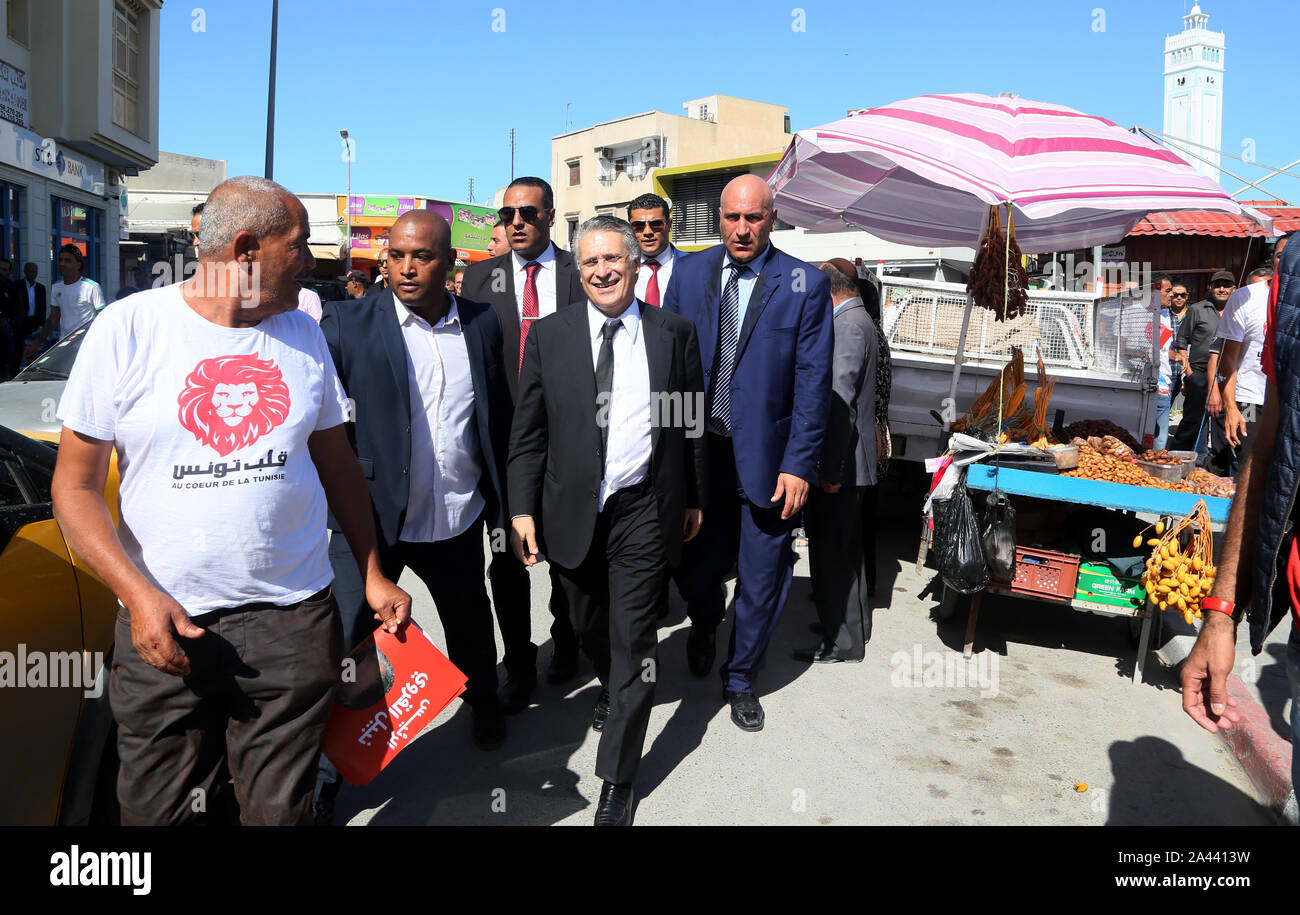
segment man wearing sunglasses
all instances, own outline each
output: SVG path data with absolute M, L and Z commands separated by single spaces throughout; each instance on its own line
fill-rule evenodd
M 1174 357 L 1183 361 L 1185 367 L 1184 382 L 1184 413 L 1177 431 L 1171 438 L 1173 450 L 1200 451 L 1205 426 L 1216 421 L 1212 418 L 1206 420 L 1205 405 L 1211 380 L 1207 372 L 1211 347 L 1216 337 L 1221 314 L 1236 285 L 1235 277 L 1227 270 L 1218 270 L 1210 277 L 1210 291 L 1207 298 L 1190 306 L 1180 328 L 1174 344 Z
M 667 287 L 675 261 L 680 252 L 670 242 L 671 221 L 669 204 L 662 198 L 650 192 L 638 197 L 630 204 L 628 218 L 639 244 L 642 256 L 642 262 L 637 276 L 636 293 L 638 299 L 654 306 L 660 306 L 663 292 Z
M 503 329 L 503 356 L 512 404 L 516 396 L 524 344 L 535 321 L 568 306 L 585 305 L 587 300 L 573 256 L 552 244 L 549 234 L 555 218 L 553 193 L 548 181 L 530 176 L 516 178 L 506 189 L 499 213 L 509 250 L 467 268 L 462 283 L 464 297 L 493 305 Z M 489 572 L 495 610 L 503 641 L 507 678 L 501 697 L 503 711 L 510 715 L 526 707 L 536 683 L 536 647 L 531 641 L 531 607 L 528 571 L 510 552 L 493 550 Z M 567 603 L 552 571 L 550 609 L 553 619 L 551 630 L 554 652 L 546 675 L 549 683 L 560 684 L 575 676 L 578 666 L 578 641 L 570 621 Z

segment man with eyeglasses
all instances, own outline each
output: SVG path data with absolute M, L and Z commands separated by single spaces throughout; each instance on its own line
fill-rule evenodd
M 574 238 L 589 305 L 562 310 L 539 322 L 528 337 L 511 437 L 508 477 L 514 548 L 522 563 L 534 565 L 544 551 L 567 595 L 585 651 L 592 658 L 602 689 L 592 716 L 592 728 L 601 732 L 595 772 L 604 782 L 595 814 L 595 825 L 631 825 L 634 802 L 633 785 L 655 696 L 657 636 L 654 612 L 665 588 L 667 567 L 680 559 L 682 546 L 700 530 L 706 473 L 702 423 L 665 421 L 657 404 L 703 401 L 703 380 L 695 328 L 690 322 L 663 309 L 646 307 L 634 297 L 640 248 L 628 223 L 609 214 L 585 221 Z
M 1172 286 L 1168 308 L 1169 323 L 1176 338 L 1183 321 L 1186 318 L 1190 299 L 1187 284 L 1177 283 Z M 1170 393 L 1171 401 L 1177 398 L 1181 392 L 1185 365 L 1180 360 L 1172 365 L 1172 377 Z
M 1205 406 L 1211 379 L 1207 373 L 1211 347 L 1216 337 L 1221 314 L 1236 286 L 1235 278 L 1227 270 L 1218 270 L 1210 277 L 1210 292 L 1207 298 L 1189 307 L 1181 325 L 1174 346 L 1174 358 L 1181 360 L 1185 366 L 1184 383 L 1184 413 L 1177 432 L 1171 436 L 1172 448 L 1176 450 L 1200 451 L 1206 419 Z
M 642 263 L 637 275 L 636 290 L 637 298 L 653 306 L 660 306 L 679 252 L 670 242 L 671 220 L 669 205 L 664 199 L 652 193 L 646 193 L 638 197 L 629 205 L 628 218 L 637 239 L 642 256 Z
M 574 258 L 551 243 L 550 233 L 555 217 L 553 193 L 548 181 L 527 175 L 514 180 L 506 189 L 499 215 L 510 250 L 468 267 L 461 285 L 466 298 L 491 304 L 499 317 L 503 333 L 503 361 L 513 404 L 526 340 L 534 322 L 566 307 L 584 305 L 587 299 Z M 496 538 L 489 572 L 496 614 L 504 645 L 507 679 L 501 694 L 503 712 L 514 714 L 527 706 L 536 682 L 536 647 L 531 641 L 531 604 L 528 572 L 509 550 L 496 550 Z M 566 682 L 577 674 L 579 647 L 562 589 L 551 569 L 551 633 L 554 649 L 546 680 L 554 685 Z

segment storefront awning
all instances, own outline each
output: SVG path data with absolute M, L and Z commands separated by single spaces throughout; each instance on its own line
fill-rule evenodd
M 318 261 L 327 260 L 340 260 L 339 247 L 334 245 L 318 244 L 309 244 L 309 248 L 314 259 Z

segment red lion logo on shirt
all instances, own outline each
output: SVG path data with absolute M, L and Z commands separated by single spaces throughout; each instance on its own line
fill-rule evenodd
M 290 411 L 290 393 L 280 371 L 273 361 L 259 359 L 257 354 L 220 356 L 201 361 L 188 376 L 184 388 L 178 398 L 180 423 L 193 434 L 200 443 L 211 446 L 223 457 L 240 448 L 246 447 L 285 421 Z

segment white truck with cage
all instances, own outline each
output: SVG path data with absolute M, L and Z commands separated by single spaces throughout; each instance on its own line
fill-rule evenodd
M 963 415 L 1010 359 L 1013 345 L 1022 348 L 1030 379 L 1039 354 L 1049 374 L 1057 379 L 1047 416 L 1048 428 L 1059 428 L 1079 420 L 1106 419 L 1131 432 L 1141 443 L 1156 424 L 1158 340 L 1152 341 L 1153 327 L 1159 327 L 1159 309 L 1145 289 L 1114 297 L 1078 292 L 1031 290 L 1026 314 L 1003 323 L 985 308 L 972 308 L 962 345 L 963 322 L 967 306 L 965 285 L 888 277 L 879 280 L 883 328 L 891 350 L 893 380 L 888 418 L 895 459 L 921 462 L 946 451 L 948 423 Z M 955 363 L 962 360 L 954 392 Z

